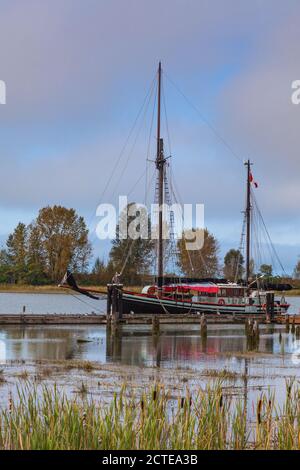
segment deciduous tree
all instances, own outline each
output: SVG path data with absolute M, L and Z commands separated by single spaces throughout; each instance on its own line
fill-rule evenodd
M 184 275 L 192 277 L 206 278 L 207 277 L 216 277 L 219 273 L 219 265 L 218 258 L 219 246 L 215 237 L 206 229 L 204 229 L 204 244 L 201 250 L 187 250 L 185 236 L 180 239 L 177 244 L 179 253 L 178 266 Z M 193 231 L 203 232 L 203 229 L 197 229 Z
M 242 253 L 238 250 L 232 249 L 227 252 L 227 253 L 224 258 L 224 266 L 223 270 L 225 278 L 231 281 L 237 280 L 242 278 L 244 271 L 244 259 Z

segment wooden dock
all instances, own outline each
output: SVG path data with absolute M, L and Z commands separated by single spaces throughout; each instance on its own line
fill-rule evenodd
M 23 314 L 0 314 L 0 325 L 57 325 L 61 324 L 72 325 L 79 325 L 77 324 L 88 325 L 93 324 L 97 325 L 106 324 L 107 319 L 105 314 L 32 314 L 27 313 Z M 260 323 L 266 323 L 266 319 L 265 315 L 237 315 L 220 315 L 210 314 L 205 316 L 206 320 L 208 324 L 244 324 L 247 318 L 252 318 L 256 320 Z M 159 320 L 160 324 L 200 324 L 201 315 L 194 314 L 177 314 L 175 315 L 161 314 L 156 316 Z M 143 325 L 152 324 L 153 315 L 147 314 L 139 314 L 137 315 L 124 315 L 119 321 L 120 324 L 126 324 Z M 274 323 L 286 323 L 286 316 L 277 316 L 271 321 Z M 300 324 L 300 315 L 294 318 L 295 324 Z M 290 316 L 290 323 L 293 323 L 293 316 Z

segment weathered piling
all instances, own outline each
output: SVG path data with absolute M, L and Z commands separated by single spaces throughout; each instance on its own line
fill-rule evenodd
M 286 328 L 286 332 L 289 333 L 290 329 L 290 318 L 288 314 L 286 314 L 285 321 Z
M 204 314 L 201 315 L 200 324 L 200 331 L 202 339 L 207 337 L 207 322 L 206 318 Z
M 255 341 L 259 341 L 259 333 L 260 335 L 259 328 L 259 324 L 257 320 L 255 320 L 253 326 L 253 336 L 255 340 Z
M 267 322 L 269 322 L 273 319 L 274 315 L 274 293 L 272 292 L 267 292 L 266 297 L 266 318 Z
M 300 339 L 300 326 L 297 326 L 296 329 L 296 338 L 299 339 Z
M 246 336 L 250 336 L 252 335 L 253 325 L 253 320 L 250 318 L 246 318 L 245 323 L 245 332 Z
M 158 330 L 158 333 L 152 335 L 153 349 L 155 351 L 156 367 L 160 367 L 161 361 L 161 337 Z
M 123 296 L 123 284 L 107 284 L 107 326 L 108 334 L 116 335 L 119 331 L 119 322 L 122 317 L 123 313 L 123 304 L 122 300 Z
M 110 332 L 111 335 L 114 336 L 118 335 L 120 330 L 120 324 L 119 320 L 114 317 L 111 317 L 110 326 L 109 328 Z
M 122 319 L 123 315 L 123 285 L 118 284 L 118 315 L 119 319 Z
M 107 284 L 107 317 L 109 317 L 111 316 L 112 300 L 112 286 L 111 284 Z
M 247 319 L 246 322 L 245 326 L 247 343 L 247 348 L 248 350 L 252 350 L 258 348 L 259 344 L 259 324 L 257 320 L 254 321 L 253 319 Z
M 293 315 L 292 320 L 291 333 L 294 334 L 295 334 L 296 330 L 295 323 L 295 315 Z
M 119 320 L 122 318 L 123 312 L 123 285 L 121 284 L 108 284 L 107 287 L 107 316 L 112 316 L 115 320 Z
M 159 335 L 160 331 L 160 321 L 158 316 L 154 315 L 152 318 L 152 331 L 153 335 Z

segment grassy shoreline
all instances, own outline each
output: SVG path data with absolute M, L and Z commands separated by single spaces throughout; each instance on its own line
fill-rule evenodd
M 0 293 L 34 293 L 41 294 L 39 293 L 46 294 L 70 294 L 70 290 L 62 288 L 52 285 L 40 286 L 22 285 L 0 284 Z M 90 285 L 88 286 L 84 286 L 84 288 L 106 290 L 106 286 L 94 286 Z M 142 287 L 137 286 L 130 286 L 128 289 L 135 292 L 140 292 Z
M 0 406 L 0 450 L 26 450 L 65 449 L 158 450 L 191 449 L 208 450 L 299 450 L 300 421 L 299 396 L 300 390 L 293 379 L 286 381 L 286 389 L 283 404 L 278 406 L 275 393 L 268 391 L 261 393 L 259 397 L 251 402 L 250 407 L 254 410 L 252 419 L 247 416 L 247 404 L 243 397 L 236 397 L 233 390 L 228 390 L 228 382 L 222 379 L 210 380 L 204 385 L 197 384 L 192 390 L 188 385 L 183 387 L 169 386 L 159 377 L 149 383 L 146 390 L 130 386 L 127 381 L 120 382 L 118 390 L 112 390 L 110 400 L 103 394 L 90 394 L 88 383 L 83 382 L 76 392 L 68 395 L 56 384 L 47 384 L 47 379 L 52 370 L 48 368 L 38 382 L 32 382 L 27 371 L 23 371 L 15 394 L 8 393 L 8 405 Z M 93 362 L 84 365 L 87 373 L 93 374 Z M 45 383 L 39 383 L 43 377 Z
M 64 289 L 53 285 L 39 286 L 7 284 L 0 284 L 0 293 L 35 293 L 40 294 L 38 293 L 49 294 L 70 294 L 69 289 Z M 275 295 L 279 297 L 283 295 L 287 297 L 294 296 L 300 296 L 300 289 L 293 289 L 292 291 L 280 292 L 275 292 Z M 140 292 L 142 287 L 138 286 L 131 286 L 127 288 L 134 292 Z M 105 290 L 107 286 L 83 286 L 86 288 Z

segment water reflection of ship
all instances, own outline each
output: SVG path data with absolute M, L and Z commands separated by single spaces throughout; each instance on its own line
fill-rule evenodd
M 221 331 L 211 331 L 207 338 L 200 336 L 199 331 L 195 330 L 188 330 L 184 332 L 180 332 L 171 330 L 163 331 L 159 336 L 153 335 L 150 330 L 136 331 L 134 333 L 121 327 L 116 335 L 108 334 L 106 340 L 106 356 L 107 361 L 115 361 L 133 365 L 148 365 L 166 363 L 170 363 L 199 364 L 223 353 L 246 353 L 248 349 L 247 341 L 242 329 L 241 330 L 231 329 L 226 330 L 226 334 Z M 262 334 L 260 339 L 259 352 L 275 352 L 276 348 L 276 338 L 273 334 L 267 335 Z

